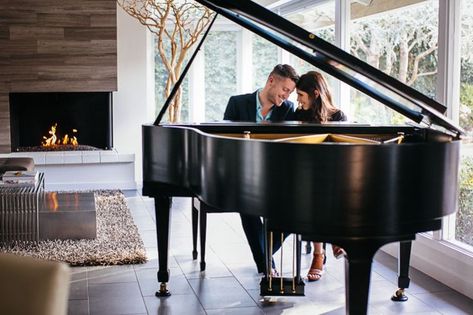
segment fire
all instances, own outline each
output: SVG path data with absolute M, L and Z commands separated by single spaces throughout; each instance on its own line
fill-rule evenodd
M 50 135 L 50 137 L 43 136 L 44 141 L 42 142 L 42 146 L 46 146 L 63 145 L 72 145 L 76 146 L 79 144 L 76 136 L 69 137 L 69 135 L 65 134 L 62 138 L 58 137 L 57 133 L 57 123 L 55 123 L 50 129 L 48 132 Z M 75 135 L 77 133 L 77 129 L 72 129 L 72 131 Z
M 49 208 L 50 209 L 55 212 L 58 210 L 59 206 L 58 198 L 57 196 L 57 192 L 52 192 L 49 194 L 47 194 L 47 196 Z

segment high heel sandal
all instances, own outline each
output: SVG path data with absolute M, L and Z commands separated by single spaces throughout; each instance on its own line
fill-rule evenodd
M 339 259 L 347 255 L 346 251 L 342 248 L 336 245 L 333 245 L 332 243 L 332 248 L 333 254 L 336 259 Z
M 323 252 L 321 253 L 314 253 L 311 265 L 307 275 L 308 281 L 311 282 L 319 280 L 322 277 L 325 254 Z

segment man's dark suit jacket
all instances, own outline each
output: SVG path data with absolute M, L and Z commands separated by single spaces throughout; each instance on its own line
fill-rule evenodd
M 239 95 L 230 97 L 224 115 L 224 120 L 256 122 L 256 96 L 257 92 L 255 91 L 254 93 Z M 292 102 L 286 100 L 279 106 L 274 106 L 270 119 L 270 121 L 277 122 L 277 121 L 292 120 L 294 119 L 294 107 Z

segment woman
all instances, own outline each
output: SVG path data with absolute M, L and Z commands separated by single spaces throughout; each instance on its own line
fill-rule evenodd
M 297 99 L 299 106 L 295 113 L 296 120 L 319 123 L 325 123 L 331 121 L 346 121 L 346 115 L 339 109 L 334 106 L 331 92 L 325 79 L 322 74 L 316 71 L 309 71 L 300 77 L 296 85 Z M 325 255 L 322 242 L 313 242 L 314 252 L 312 262 L 307 277 L 309 281 L 316 281 L 320 279 L 323 273 L 323 267 L 325 259 Z M 345 253 L 344 249 L 332 244 L 333 255 L 337 258 L 342 257 Z
M 330 121 L 346 121 L 346 115 L 339 109 L 334 106 L 331 92 L 325 79 L 322 74 L 316 71 L 309 71 L 300 77 L 296 85 L 297 97 L 297 101 L 299 104 L 299 108 L 295 111 L 296 120 L 323 123 Z

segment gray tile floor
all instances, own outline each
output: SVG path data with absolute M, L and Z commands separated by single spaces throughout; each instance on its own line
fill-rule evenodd
M 201 274 L 198 261 L 192 260 L 191 212 L 189 199 L 176 198 L 173 204 L 170 247 L 170 261 L 171 277 L 169 287 L 173 295 L 164 299 L 153 296 L 158 287 L 156 274 L 157 270 L 157 251 L 153 201 L 140 195 L 135 191 L 126 191 L 127 201 L 145 244 L 149 260 L 146 264 L 108 267 L 72 267 L 72 275 L 69 305 L 69 314 L 214 314 L 244 315 L 265 314 L 344 314 L 344 265 L 342 260 L 336 260 L 329 254 L 325 273 L 320 281 L 306 284 L 306 297 L 291 297 L 263 300 L 259 296 L 259 278 L 252 260 L 237 214 L 209 214 L 208 219 L 207 256 L 207 270 Z M 389 300 L 396 287 L 396 261 L 388 255 L 381 252 L 376 255 L 373 268 L 370 295 L 369 314 L 473 314 L 473 301 L 416 270 L 411 270 L 411 285 L 408 291 L 409 301 L 404 303 L 396 303 Z M 304 272 L 310 263 L 311 255 L 303 255 L 302 263 Z M 288 269 L 289 262 L 283 262 L 283 272 Z M 290 250 L 291 242 L 286 241 L 285 250 Z

